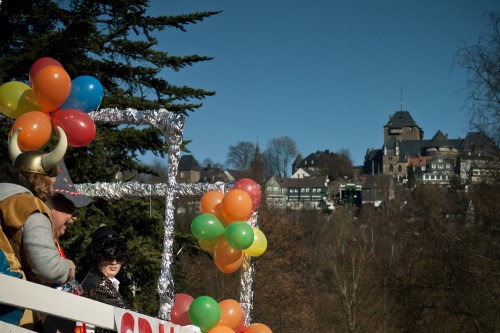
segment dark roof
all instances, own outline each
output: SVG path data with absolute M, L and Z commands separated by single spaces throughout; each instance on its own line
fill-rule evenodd
M 286 178 L 274 176 L 274 180 L 279 184 L 281 188 L 297 188 L 320 187 L 325 187 L 326 179 L 324 176 L 320 177 L 316 177 L 294 178 Z
M 432 138 L 427 144 L 427 147 L 450 147 L 452 146 L 446 135 L 445 135 L 440 131 L 442 130 L 438 130 L 434 136 Z
M 398 141 L 393 137 L 390 137 L 385 144 L 385 147 L 388 149 L 393 149 L 398 145 Z
M 199 182 L 202 183 L 210 183 L 219 181 L 226 182 L 228 177 L 222 169 L 218 167 L 214 167 L 208 166 L 210 167 L 203 168 L 201 169 Z
M 399 142 L 399 152 L 400 156 L 417 156 L 421 155 L 421 151 L 423 146 L 425 146 L 427 140 L 404 140 Z
M 469 153 L 476 154 L 480 153 L 485 154 L 498 154 L 498 146 L 487 136 L 482 132 L 470 132 L 462 141 L 460 147 L 460 151 L 463 153 Z
M 388 122 L 384 127 L 397 127 L 395 128 L 404 127 L 410 127 L 417 126 L 416 122 L 413 119 L 408 111 L 398 111 L 391 116 Z
M 226 172 L 228 173 L 237 181 L 244 178 L 248 177 L 248 171 L 243 171 L 231 169 L 227 169 Z
M 294 165 L 298 165 L 302 160 L 301 154 L 298 154 L 295 159 L 293 163 Z
M 370 161 L 376 158 L 381 158 L 383 154 L 383 150 L 381 149 L 370 149 L 367 153 L 365 159 L 369 161 Z
M 182 155 L 179 161 L 178 170 L 181 171 L 200 171 L 200 167 L 199 164 L 193 156 L 194 155 Z
M 309 154 L 309 155 L 300 161 L 296 166 L 301 168 L 308 169 L 306 168 L 316 167 L 319 163 L 321 158 L 326 155 L 335 155 L 335 153 L 329 151 L 329 150 L 326 150 L 322 151 L 317 151 L 314 153 Z M 300 155 L 296 157 L 296 161 L 297 161 Z
M 392 181 L 392 176 L 390 175 L 366 175 L 364 182 L 362 186 L 363 189 L 386 189 L 390 188 Z
M 298 188 L 319 187 L 325 187 L 326 177 L 306 177 L 304 178 L 286 178 L 284 183 L 281 187 L 292 188 Z
M 443 140 L 439 134 L 436 138 L 437 133 L 431 140 L 403 140 L 398 142 L 399 146 L 399 155 L 402 157 L 408 156 L 411 157 L 419 156 L 424 154 L 423 149 L 430 147 L 452 147 L 458 150 L 463 140 L 461 139 L 446 139 L 443 134 L 444 139 Z

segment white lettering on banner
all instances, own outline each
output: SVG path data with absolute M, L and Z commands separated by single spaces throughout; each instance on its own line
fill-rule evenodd
M 119 308 L 114 308 L 114 317 L 118 333 L 201 333 L 200 329 L 195 326 L 184 326 L 176 325 L 170 322 L 147 316 L 142 314 Z

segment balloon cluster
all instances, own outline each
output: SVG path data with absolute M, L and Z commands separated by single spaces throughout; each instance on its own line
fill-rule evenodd
M 53 128 L 60 126 L 66 133 L 69 146 L 78 147 L 86 146 L 95 139 L 96 129 L 94 122 L 87 113 L 97 109 L 103 97 L 103 87 L 98 80 L 90 76 L 79 76 L 72 80 L 61 64 L 56 60 L 48 57 L 44 57 L 37 60 L 32 66 L 29 73 L 30 86 L 22 82 L 13 81 L 5 83 L 0 86 L 0 110 L 5 116 L 16 119 L 11 130 L 11 134 L 18 128 L 22 128 L 18 138 L 19 147 L 23 150 L 36 150 L 41 148 L 49 141 Z
M 237 271 L 243 263 L 244 253 L 255 258 L 261 255 L 267 250 L 267 240 L 263 232 L 258 228 L 250 225 L 246 222 L 258 208 L 261 200 L 261 191 L 259 185 L 251 179 L 245 178 L 238 181 L 231 190 L 224 194 L 217 191 L 206 192 L 201 198 L 200 204 L 201 214 L 194 218 L 191 224 L 191 231 L 202 249 L 213 254 L 216 267 L 223 273 L 231 273 Z
M 201 296 L 195 299 L 187 294 L 179 293 L 175 295 L 170 321 L 175 324 L 184 326 L 189 325 L 194 325 L 199 326 L 202 332 L 211 333 L 272 333 L 271 329 L 266 325 L 259 323 L 255 323 L 245 327 L 243 311 L 239 303 L 232 299 L 226 299 L 219 302 L 208 296 Z

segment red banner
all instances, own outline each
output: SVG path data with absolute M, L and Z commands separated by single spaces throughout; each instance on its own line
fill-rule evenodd
M 114 308 L 114 315 L 118 333 L 201 333 L 201 330 L 196 326 L 191 325 L 187 326 L 180 326 L 160 319 L 147 316 L 142 314 L 119 308 Z

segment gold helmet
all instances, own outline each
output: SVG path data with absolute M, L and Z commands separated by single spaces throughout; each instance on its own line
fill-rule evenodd
M 18 145 L 18 135 L 21 128 L 17 129 L 9 140 L 9 154 L 14 166 L 15 170 L 47 175 L 51 175 L 56 166 L 64 157 L 67 147 L 67 138 L 63 129 L 58 126 L 57 129 L 60 135 L 59 141 L 56 147 L 52 151 L 48 153 L 38 150 L 34 150 L 22 152 Z

